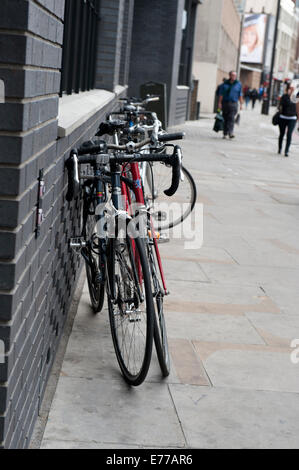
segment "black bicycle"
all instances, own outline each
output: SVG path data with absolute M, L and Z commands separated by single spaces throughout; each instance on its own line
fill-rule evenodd
M 81 253 L 85 261 L 91 303 L 95 313 L 102 310 L 106 289 L 111 330 L 116 356 L 125 380 L 131 385 L 139 385 L 144 381 L 150 365 L 154 333 L 161 336 L 161 348 L 165 340 L 166 330 L 162 325 L 157 323 L 155 303 L 159 301 L 158 277 L 153 275 L 152 268 L 153 264 L 149 262 L 152 252 L 148 246 L 148 235 L 141 234 L 139 225 L 124 207 L 124 195 L 122 189 L 125 185 L 134 188 L 134 181 L 122 175 L 122 165 L 145 161 L 164 161 L 171 165 L 173 175 L 171 185 L 167 191 L 169 195 L 174 194 L 178 187 L 180 178 L 181 162 L 176 151 L 171 155 L 147 154 L 137 154 L 138 146 L 129 155 L 127 146 L 108 145 L 103 141 L 85 143 L 78 149 L 73 149 L 66 163 L 69 183 L 67 197 L 69 201 L 78 196 L 82 187 L 83 195 L 83 224 L 81 236 L 71 239 L 70 246 Z M 177 134 L 169 136 L 169 140 L 183 137 Z M 79 173 L 79 166 L 88 164 L 85 170 Z M 119 152 L 108 153 L 111 149 Z M 167 356 L 164 361 L 170 361 Z

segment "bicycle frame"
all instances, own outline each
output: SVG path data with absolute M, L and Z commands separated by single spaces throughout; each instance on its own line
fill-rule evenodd
M 143 178 L 140 174 L 140 168 L 138 163 L 132 163 L 129 165 L 133 180 L 133 190 L 136 202 L 142 206 L 145 206 L 143 186 Z M 162 262 L 159 250 L 158 243 L 151 215 L 150 218 L 150 222 L 151 234 L 153 239 L 155 251 L 156 255 L 161 278 L 165 295 L 168 293 Z M 121 181 L 122 194 L 125 200 L 125 210 L 129 209 L 132 203 L 131 197 L 128 191 L 128 189 L 125 183 Z M 156 117 L 154 127 L 150 128 L 154 130 L 155 134 L 158 134 L 158 129 L 160 123 Z M 115 130 L 113 137 L 114 144 L 118 145 L 119 143 L 118 134 Z M 124 174 L 126 174 L 126 165 L 123 169 Z M 146 168 L 146 165 L 142 169 L 143 172 Z
M 133 190 L 136 202 L 138 204 L 145 207 L 144 195 L 142 185 L 142 180 L 140 175 L 140 171 L 138 163 L 130 163 L 130 169 L 133 180 Z M 167 292 L 167 288 L 160 254 L 158 244 L 156 233 L 153 224 L 151 216 L 149 215 L 150 219 L 150 223 L 151 235 L 153 239 L 158 265 L 165 295 Z M 126 184 L 122 181 L 122 193 L 125 199 L 127 208 L 128 208 L 132 205 L 131 197 Z M 126 173 L 126 169 L 123 169 L 124 173 Z

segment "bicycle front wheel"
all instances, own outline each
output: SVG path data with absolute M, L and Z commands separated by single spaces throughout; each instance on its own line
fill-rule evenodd
M 166 324 L 164 314 L 164 300 L 165 292 L 162 284 L 161 273 L 158 264 L 156 249 L 154 239 L 150 237 L 148 244 L 148 258 L 150 267 L 152 283 L 152 289 L 154 300 L 155 313 L 154 320 L 154 341 L 160 368 L 163 376 L 166 377 L 170 374 L 170 358 L 167 335 Z
M 195 205 L 197 196 L 197 189 L 193 178 L 189 171 L 184 167 L 182 167 L 182 174 L 180 184 L 176 193 L 170 198 L 164 194 L 164 190 L 168 187 L 170 187 L 172 174 L 171 168 L 163 163 L 157 162 L 147 164 L 146 175 L 144 185 L 145 198 L 149 205 L 153 220 L 154 226 L 156 230 L 167 230 L 183 222 L 192 211 Z
M 154 325 L 154 309 L 148 263 L 142 240 L 138 238 L 132 239 L 128 237 L 110 241 L 109 254 L 112 264 L 112 280 L 110 272 L 110 289 L 114 284 L 114 295 L 108 291 L 108 301 L 109 315 L 112 337 L 117 359 L 124 378 L 128 384 L 135 386 L 140 385 L 146 377 L 150 364 L 152 352 Z

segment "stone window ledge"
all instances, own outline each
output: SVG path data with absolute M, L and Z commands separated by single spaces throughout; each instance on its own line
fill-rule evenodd
M 127 87 L 117 86 L 114 93 L 106 90 L 96 89 L 78 94 L 66 95 L 59 99 L 58 126 L 58 137 L 60 138 L 65 137 L 72 133 L 77 128 L 80 126 L 101 109 L 123 93 Z

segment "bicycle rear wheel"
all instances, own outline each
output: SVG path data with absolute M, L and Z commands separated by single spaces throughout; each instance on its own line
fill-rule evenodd
M 117 359 L 124 378 L 128 384 L 135 386 L 140 385 L 146 377 L 150 364 L 152 351 L 154 328 L 154 309 L 148 263 L 142 240 L 138 238 L 132 239 L 128 236 L 124 238 L 119 238 L 110 241 L 109 252 L 109 258 L 113 265 L 110 274 L 115 280 L 115 299 L 113 300 L 108 288 L 108 301 L 109 315 L 112 337 Z M 111 281 L 108 286 L 111 288 Z
M 164 193 L 165 188 L 169 187 L 171 183 L 171 179 L 172 175 L 171 168 L 163 163 L 157 162 L 155 163 L 148 163 L 146 171 L 146 177 L 144 183 L 144 187 L 145 197 L 150 207 L 154 225 L 156 230 L 167 230 L 183 222 L 192 211 L 195 205 L 197 196 L 197 189 L 193 178 L 189 171 L 184 167 L 182 167 L 182 176 L 178 190 L 170 199 Z
M 99 268 L 100 262 L 99 256 L 97 257 L 92 253 L 91 249 L 86 248 L 84 254 L 85 263 L 87 279 L 90 298 L 91 303 L 94 313 L 97 313 L 101 311 L 103 307 L 105 292 L 105 288 L 104 284 L 101 279 L 101 272 Z
M 81 252 L 85 262 L 86 273 L 89 293 L 92 307 L 94 313 L 99 313 L 103 308 L 105 293 L 105 285 L 102 281 L 104 270 L 103 264 L 101 260 L 100 247 L 96 245 L 96 252 L 92 248 L 96 234 L 92 234 L 96 222 L 93 212 L 90 212 L 90 208 L 93 202 L 89 195 L 85 193 L 84 198 L 83 211 L 81 225 L 82 223 L 82 235 L 85 241 L 86 245 Z

